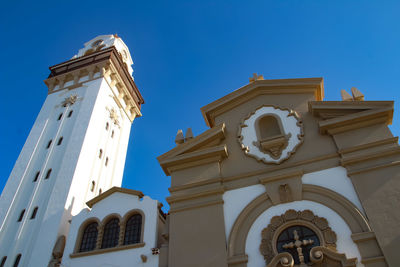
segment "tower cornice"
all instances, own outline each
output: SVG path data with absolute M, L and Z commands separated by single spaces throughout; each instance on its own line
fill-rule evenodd
M 82 84 L 95 79 L 101 78 L 105 78 L 112 90 L 115 98 L 119 106 L 124 109 L 128 116 L 132 121 L 135 116 L 141 116 L 140 110 L 144 100 L 141 94 L 120 55 L 115 47 L 111 47 L 85 56 L 69 60 L 65 62 L 49 67 L 51 72 L 48 78 L 44 81 L 48 88 L 48 94 L 67 89 L 71 90 L 78 87 L 82 86 Z

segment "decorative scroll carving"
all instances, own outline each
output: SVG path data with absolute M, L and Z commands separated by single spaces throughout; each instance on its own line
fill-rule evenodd
M 274 257 L 278 254 L 276 246 L 276 240 L 281 231 L 290 226 L 301 225 L 308 227 L 315 231 L 319 238 L 321 245 L 322 245 L 328 248 L 332 251 L 336 251 L 336 242 L 337 240 L 336 233 L 330 228 L 326 219 L 315 215 L 310 210 L 298 211 L 291 209 L 281 215 L 272 217 L 269 225 L 261 231 L 262 238 L 260 247 L 260 251 L 267 263 L 271 262 Z
M 243 120 L 239 127 L 238 139 L 240 144 L 246 155 L 253 157 L 259 161 L 266 163 L 270 163 L 279 164 L 290 157 L 296 150 L 299 145 L 303 142 L 304 136 L 302 121 L 297 113 L 292 110 L 269 105 L 263 105 L 252 112 Z M 269 122 L 271 127 L 262 127 L 264 123 L 268 124 Z
M 65 98 L 63 102 L 62 103 L 63 106 L 65 107 L 71 105 L 72 105 L 78 100 L 78 96 L 76 95 L 70 95 L 69 97 Z
M 285 253 L 281 253 L 274 257 L 271 261 L 267 266 L 268 267 L 293 267 L 294 265 L 294 260 L 290 253 L 284 252 Z

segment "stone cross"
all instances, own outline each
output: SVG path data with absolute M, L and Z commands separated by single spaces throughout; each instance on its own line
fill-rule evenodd
M 259 80 L 264 80 L 264 79 L 263 75 L 257 75 L 257 73 L 253 73 L 253 76 L 249 78 L 249 82 L 253 82 Z
M 302 247 L 300 246 L 306 246 L 314 243 L 314 240 L 308 239 L 310 240 L 303 240 L 301 241 L 297 232 L 297 230 L 295 230 L 293 231 L 295 242 L 291 242 L 283 245 L 283 248 L 287 249 L 288 248 L 292 248 L 296 247 L 296 248 L 299 258 L 301 266 L 306 266 L 304 260 L 304 256 L 302 252 Z

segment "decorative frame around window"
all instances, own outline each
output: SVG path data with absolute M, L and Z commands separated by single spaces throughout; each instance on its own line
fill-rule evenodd
M 291 209 L 281 215 L 272 217 L 269 225 L 261 231 L 262 238 L 260 246 L 260 251 L 264 258 L 266 263 L 270 263 L 275 256 L 279 254 L 277 248 L 277 241 L 279 236 L 283 231 L 292 226 L 303 226 L 312 230 L 317 236 L 320 243 L 319 245 L 327 248 L 336 253 L 336 244 L 337 238 L 336 234 L 329 226 L 328 221 L 324 218 L 316 216 L 312 211 L 308 210 L 298 211 Z
M 72 257 L 84 256 L 89 255 L 103 253 L 118 250 L 144 246 L 144 233 L 145 217 L 143 211 L 138 209 L 135 209 L 128 212 L 122 217 L 118 214 L 110 214 L 104 218 L 101 222 L 98 218 L 92 217 L 83 222 L 79 228 L 75 245 L 74 254 L 69 255 Z M 106 225 L 113 219 L 119 219 L 119 229 L 118 242 L 116 246 L 110 247 L 102 247 L 104 234 L 104 230 Z M 136 215 L 140 215 L 141 220 L 140 229 L 139 240 L 137 239 L 133 242 L 129 242 L 125 244 L 126 225 L 128 221 L 131 217 Z M 97 223 L 97 233 L 96 246 L 91 250 L 81 251 L 81 245 L 84 234 L 85 229 L 92 223 Z

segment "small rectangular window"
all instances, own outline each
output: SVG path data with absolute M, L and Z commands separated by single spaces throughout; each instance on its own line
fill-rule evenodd
M 13 267 L 18 267 L 21 257 L 21 254 L 18 254 L 15 260 Z
M 1 264 L 0 262 L 0 267 L 4 267 L 7 257 L 8 256 L 4 256 L 2 259 Z
M 58 119 L 56 120 L 61 120 L 63 113 L 60 113 Z
M 71 117 L 73 112 L 73 110 L 72 110 L 69 112 L 67 117 Z
M 46 148 L 48 149 L 48 147 L 49 149 L 52 143 L 52 138 L 48 143 Z
M 57 143 L 58 146 L 61 145 L 62 141 L 63 141 L 63 137 L 60 137 Z
M 34 219 L 36 216 L 38 209 L 38 207 L 35 207 L 33 211 L 30 219 Z
M 45 179 L 48 179 L 50 176 L 52 169 L 49 169 L 46 174 Z
M 25 209 L 23 209 L 20 214 L 19 219 L 18 217 L 18 222 L 21 222 L 23 218 L 25 211 Z
M 33 182 L 36 182 L 38 180 L 40 173 L 40 171 L 39 171 L 37 172 L 36 172 Z

